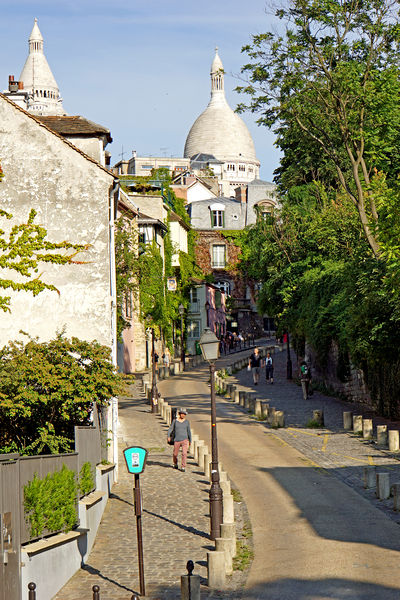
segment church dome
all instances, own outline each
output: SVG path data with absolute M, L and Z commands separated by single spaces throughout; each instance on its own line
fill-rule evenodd
M 29 107 L 28 110 L 37 114 L 54 115 L 65 114 L 61 100 L 58 86 L 45 56 L 43 48 L 44 43 L 43 38 L 37 23 L 37 19 L 35 19 L 33 28 L 29 38 L 29 53 L 19 79 L 24 84 L 24 88 L 30 95 Z
M 247 127 L 241 118 L 231 109 L 226 100 L 224 89 L 224 76 L 223 65 L 216 48 L 216 54 L 211 66 L 211 99 L 206 109 L 196 120 L 191 128 L 187 137 L 184 152 L 185 157 L 190 158 L 196 154 L 201 153 L 211 154 L 219 160 L 228 161 L 238 161 L 258 163 L 252 138 Z

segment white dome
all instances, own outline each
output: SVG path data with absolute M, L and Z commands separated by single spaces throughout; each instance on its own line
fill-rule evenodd
M 211 67 L 211 99 L 206 109 L 196 120 L 190 130 L 185 143 L 184 157 L 190 158 L 198 153 L 210 154 L 219 160 L 225 161 L 229 160 L 258 162 L 253 141 L 248 128 L 239 116 L 231 109 L 226 100 L 224 91 L 223 66 L 217 52 Z
M 37 23 L 37 19 L 35 19 L 33 28 L 29 38 L 29 53 L 19 79 L 24 85 L 24 89 L 31 95 L 28 111 L 40 114 L 65 114 L 59 92 L 59 88 L 48 63 L 43 50 L 43 38 Z

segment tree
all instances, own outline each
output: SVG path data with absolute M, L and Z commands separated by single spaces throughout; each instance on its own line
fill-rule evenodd
M 100 406 L 106 403 L 121 390 L 121 382 L 110 359 L 110 349 L 95 342 L 87 342 L 74 338 L 70 340 L 59 334 L 53 341 L 39 343 L 37 339 L 31 339 L 25 344 L 21 342 L 11 342 L 0 351 L 0 452 L 18 452 L 25 454 L 55 453 L 69 450 L 73 447 L 74 425 L 88 425 L 93 402 Z
M 304 160 L 317 156 L 316 164 L 319 169 L 325 167 L 335 178 L 357 209 L 363 232 L 375 257 L 380 257 L 382 250 L 379 237 L 380 217 L 372 182 L 376 171 L 397 172 L 398 163 L 393 164 L 393 157 L 399 157 L 400 123 L 400 80 L 399 75 L 400 43 L 400 28 L 395 17 L 400 4 L 394 0 L 289 0 L 288 7 L 277 11 L 278 18 L 286 22 L 285 34 L 267 33 L 253 36 L 252 43 L 242 49 L 252 60 L 241 70 L 249 76 L 248 84 L 237 89 L 251 96 L 250 104 L 238 107 L 261 113 L 258 123 L 277 128 L 279 145 L 286 150 L 291 149 L 291 155 L 285 154 L 292 164 L 299 151 Z M 313 161 L 309 160 L 310 171 Z M 320 152 L 324 158 L 317 158 Z

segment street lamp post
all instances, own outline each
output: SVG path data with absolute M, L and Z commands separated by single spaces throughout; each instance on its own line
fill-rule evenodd
M 205 328 L 200 339 L 199 343 L 204 359 L 210 364 L 211 396 L 211 441 L 212 451 L 211 474 L 211 487 L 209 492 L 210 512 L 210 537 L 213 541 L 220 536 L 220 528 L 223 518 L 223 498 L 220 483 L 218 464 L 218 450 L 217 437 L 216 414 L 215 379 L 215 363 L 219 355 L 219 341 L 215 334 L 208 328 Z
M 290 343 L 289 332 L 287 332 L 287 378 L 288 380 L 292 379 L 292 363 L 290 353 Z
M 157 387 L 156 366 L 155 340 L 155 333 L 153 327 L 151 331 L 152 335 L 152 381 L 151 404 L 151 412 L 154 413 L 157 411 L 158 393 Z
M 183 305 L 181 303 L 178 308 L 181 319 L 181 360 L 183 372 L 185 369 L 185 354 L 184 341 L 183 320 L 185 310 Z

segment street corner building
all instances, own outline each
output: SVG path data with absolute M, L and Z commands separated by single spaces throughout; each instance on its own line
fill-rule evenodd
M 46 290 L 36 296 L 24 291 L 4 290 L 4 295 L 11 296 L 11 312 L 3 314 L 0 323 L 0 346 L 6 344 L 9 340 L 21 338 L 20 330 L 28 330 L 31 336 L 38 336 L 40 340 L 48 340 L 63 329 L 68 337 L 75 336 L 90 341 L 95 340 L 112 348 L 116 344 L 114 331 L 115 290 L 113 286 L 114 252 L 112 233 L 115 205 L 117 201 L 117 185 L 113 175 L 103 166 L 31 114 L 0 93 L 0 161 L 3 177 L 0 183 L 0 208 L 12 214 L 13 219 L 2 218 L 1 228 L 7 234 L 14 225 L 26 223 L 31 209 L 37 211 L 35 222 L 46 229 L 48 241 L 88 245 L 88 249 L 75 257 L 79 264 L 60 265 L 47 263 L 42 265 L 38 274 L 43 281 L 56 287 L 58 292 Z M 3 269 L 1 278 L 21 281 L 15 271 Z

